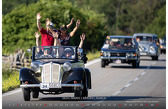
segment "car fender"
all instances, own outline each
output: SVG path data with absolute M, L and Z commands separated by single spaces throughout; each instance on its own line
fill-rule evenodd
M 91 74 L 89 70 L 90 69 L 85 68 L 86 75 L 87 85 L 88 88 L 91 89 Z
M 22 81 L 26 81 L 30 82 L 34 84 L 37 84 L 41 82 L 34 77 L 35 72 L 32 70 L 28 68 L 21 68 L 20 71 L 19 76 L 19 80 Z
M 61 81 L 66 84 L 67 83 L 77 80 L 83 80 L 84 76 L 84 69 L 82 68 L 74 68 L 72 69 L 68 72 L 66 72 L 65 73 L 63 77 L 64 78 L 66 78 L 66 80 Z M 66 77 L 65 77 L 66 73 L 69 75 Z

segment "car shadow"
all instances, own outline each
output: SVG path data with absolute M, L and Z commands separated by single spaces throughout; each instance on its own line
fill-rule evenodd
M 156 60 L 148 59 L 139 59 L 142 61 L 166 61 L 166 59 L 160 59 Z
M 114 68 L 119 69 L 117 68 L 126 69 L 131 69 L 129 68 L 134 69 L 145 69 L 149 67 L 147 66 L 141 66 L 137 68 L 133 68 L 132 66 L 110 66 L 110 68 Z M 149 70 L 150 69 L 166 69 L 166 67 L 164 66 L 150 66 Z M 107 68 L 108 68 L 108 67 L 107 66 Z
M 42 101 L 123 101 L 130 100 L 139 99 L 137 100 L 144 99 L 152 99 L 167 98 L 165 97 L 159 97 L 145 96 L 94 96 L 92 97 L 85 97 L 81 100 L 79 98 L 71 97 L 49 97 L 41 98 L 38 100 Z

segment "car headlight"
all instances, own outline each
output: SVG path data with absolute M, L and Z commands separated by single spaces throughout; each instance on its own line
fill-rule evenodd
M 132 56 L 130 57 L 137 56 L 137 54 L 135 53 L 126 53 L 126 54 L 127 57 Z
M 154 51 L 156 49 L 152 46 L 150 46 L 150 50 Z
M 34 63 L 31 63 L 31 69 L 35 72 L 37 72 L 39 69 L 39 65 Z
M 128 57 L 131 56 L 130 53 L 126 53 L 127 58 Z
M 107 54 L 107 53 L 105 52 L 103 53 L 106 58 Z
M 63 65 L 63 70 L 66 72 L 71 70 L 72 64 L 69 62 L 65 62 Z
M 109 58 L 111 56 L 110 53 L 111 52 L 107 52 L 106 54 Z

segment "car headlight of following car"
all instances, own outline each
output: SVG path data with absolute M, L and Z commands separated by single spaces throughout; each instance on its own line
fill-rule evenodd
M 132 57 L 137 56 L 137 53 L 126 53 L 127 58 L 128 57 Z
M 35 72 L 37 72 L 38 71 L 40 67 L 39 68 L 39 64 L 31 63 L 31 69 Z
M 63 70 L 66 72 L 71 70 L 72 64 L 69 62 L 65 62 L 63 65 Z
M 102 54 L 106 57 L 110 57 L 111 56 L 110 52 L 105 52 Z
M 152 46 L 150 46 L 150 50 L 155 51 L 155 48 Z

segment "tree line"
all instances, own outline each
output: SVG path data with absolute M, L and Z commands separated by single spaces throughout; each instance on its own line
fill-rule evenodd
M 2 33 L 2 53 L 4 54 L 13 53 L 15 49 L 20 48 L 25 49 L 25 50 L 34 46 L 35 46 L 35 41 L 34 32 L 37 31 L 36 19 L 36 15 L 39 11 L 42 17 L 41 22 L 43 27 L 45 28 L 45 24 L 46 18 L 50 18 L 54 24 L 54 28 L 58 29 L 63 24 L 68 24 L 73 16 L 75 20 L 79 19 L 81 20 L 81 24 L 75 35 L 71 40 L 71 45 L 79 45 L 80 37 L 81 34 L 84 33 L 86 34 L 86 39 L 84 43 L 84 50 L 89 51 L 95 49 L 100 49 L 107 35 L 133 35 L 133 33 L 137 33 L 141 32 L 152 33 L 156 34 L 161 38 L 166 35 L 166 0 L 37 0 L 31 1 L 23 0 L 16 5 L 12 5 L 14 9 L 3 11 L 9 5 L 3 0 L 3 4 Z M 75 26 L 75 22 L 68 31 L 70 32 Z M 20 1 L 18 0 L 12 0 L 15 1 Z

